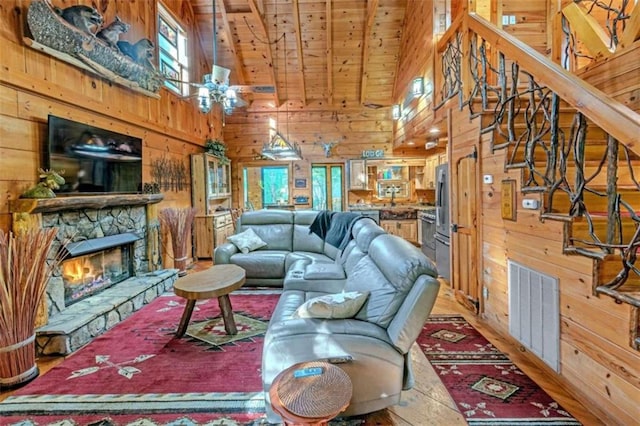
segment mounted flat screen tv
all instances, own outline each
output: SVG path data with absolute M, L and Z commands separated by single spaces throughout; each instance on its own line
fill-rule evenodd
M 56 193 L 69 194 L 140 193 L 142 185 L 142 139 L 114 132 L 58 117 L 49 114 L 48 119 L 48 136 L 44 162 L 46 168 L 64 172 L 63 176 L 66 182 Z

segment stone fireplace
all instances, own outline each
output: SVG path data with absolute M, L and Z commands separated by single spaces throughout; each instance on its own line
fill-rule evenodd
M 161 270 L 160 236 L 155 204 L 163 199 L 159 194 L 125 195 L 62 197 L 51 199 L 26 199 L 14 200 L 10 204 L 14 219 L 13 229 L 30 226 L 55 227 L 58 232 L 49 256 L 49 261 L 62 257 L 62 262 L 54 272 L 47 286 L 45 302 L 38 316 L 37 347 L 40 354 L 66 354 L 71 353 L 171 288 L 177 277 L 177 269 Z

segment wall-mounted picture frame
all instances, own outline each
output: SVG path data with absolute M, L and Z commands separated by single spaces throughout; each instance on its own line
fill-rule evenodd
M 512 179 L 501 180 L 501 209 L 502 219 L 509 220 L 516 221 L 516 181 Z
M 307 186 L 307 179 L 305 178 L 296 178 L 294 181 L 294 187 L 297 188 L 306 188 Z

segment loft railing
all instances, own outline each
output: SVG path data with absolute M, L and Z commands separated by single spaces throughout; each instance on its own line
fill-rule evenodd
M 634 2 L 627 0 L 622 0 L 615 3 L 596 0 L 575 0 L 563 7 L 560 15 L 563 38 L 563 68 L 575 71 L 595 59 L 606 57 L 612 54 L 620 47 L 627 47 L 636 39 L 637 23 L 640 13 L 640 8 L 635 6 Z
M 438 51 L 442 56 L 441 69 L 436 70 L 436 110 L 457 95 L 461 106 L 467 106 L 472 115 L 483 115 L 483 132 L 494 132 L 493 150 L 507 149 L 507 167 L 523 169 L 522 191 L 546 193 L 543 214 L 547 217 L 580 219 L 587 229 L 579 235 L 569 235 L 571 251 L 603 260 L 616 255 L 620 262 L 620 271 L 597 288 L 597 292 L 605 293 L 640 308 L 640 299 L 617 291 L 632 277 L 640 281 L 640 262 L 636 262 L 640 249 L 640 184 L 636 175 L 640 167 L 640 116 L 636 113 L 568 72 L 525 44 L 474 15 L 465 15 L 456 21 L 439 42 Z

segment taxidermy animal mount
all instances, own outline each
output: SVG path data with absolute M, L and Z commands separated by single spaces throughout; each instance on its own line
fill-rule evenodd
M 96 9 L 83 5 L 73 6 L 63 9 L 55 8 L 55 12 L 59 14 L 61 17 L 72 25 L 81 30 L 93 35 L 97 29 L 102 25 L 103 19 Z M 95 27 L 94 31 L 91 30 L 91 27 Z
M 21 196 L 21 198 L 55 198 L 56 196 L 52 190 L 59 189 L 61 185 L 65 184 L 65 179 L 61 176 L 65 172 L 62 170 L 58 172 L 54 170 L 45 170 L 41 168 L 38 169 L 39 173 L 40 182 L 26 191 Z
M 332 148 L 337 145 L 338 145 L 339 142 L 335 141 L 333 142 L 326 142 L 328 143 L 320 142 L 314 143 L 314 145 L 317 144 L 321 145 L 323 149 L 326 158 L 327 158 L 331 157 L 332 153 Z
M 128 31 L 130 27 L 130 25 L 124 22 L 117 16 L 116 16 L 114 21 L 108 25 L 104 27 L 96 34 L 98 38 L 102 39 L 104 41 L 114 49 L 119 49 L 117 44 L 119 40 L 120 35 Z
M 146 38 L 144 38 L 133 44 L 126 41 L 118 41 L 117 46 L 122 53 L 132 59 L 137 63 L 142 66 L 149 69 L 156 69 L 152 62 L 155 46 L 153 42 Z

